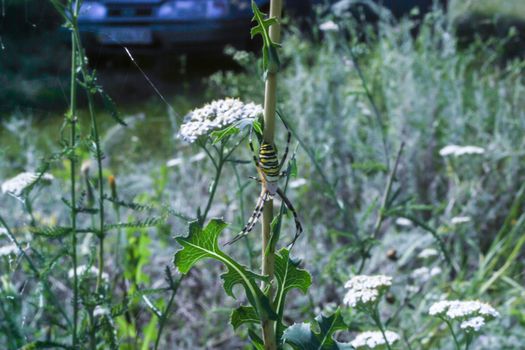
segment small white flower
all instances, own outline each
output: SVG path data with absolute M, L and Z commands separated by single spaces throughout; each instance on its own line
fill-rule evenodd
M 98 305 L 94 308 L 93 315 L 95 317 L 102 316 L 106 316 L 111 314 L 110 310 L 108 308 Z
M 417 269 L 416 269 L 411 273 L 411 277 L 415 280 L 419 281 L 420 283 L 424 283 L 428 281 L 433 277 L 440 274 L 442 272 L 441 268 L 437 267 L 434 267 L 430 269 L 427 267 L 422 267 Z
M 339 26 L 334 22 L 330 20 L 323 23 L 319 26 L 319 29 L 322 31 L 328 32 L 329 31 L 337 31 L 339 30 Z
M 13 244 L 9 245 L 0 247 L 0 256 L 5 256 L 13 254 L 18 253 L 18 249 L 16 245 Z
M 98 268 L 94 266 L 90 266 L 89 270 L 87 265 L 80 265 L 79 267 L 78 265 L 76 270 L 78 276 L 81 276 L 88 273 L 92 274 L 93 276 L 97 276 L 99 272 Z M 74 277 L 74 269 L 70 269 L 68 272 L 68 276 L 70 279 Z M 109 275 L 105 272 L 102 273 L 102 277 L 105 281 L 109 279 Z
M 373 349 L 378 346 L 386 345 L 385 338 L 389 345 L 393 344 L 400 339 L 399 335 L 397 333 L 390 331 L 385 331 L 385 336 L 384 338 L 382 333 L 378 331 L 369 331 L 358 334 L 354 340 L 349 343 L 356 349 L 367 347 Z
M 438 316 L 445 317 L 451 320 L 455 320 L 475 317 L 480 316 L 484 318 L 484 320 L 488 320 L 499 317 L 499 313 L 491 306 L 485 303 L 478 301 L 457 301 L 459 300 L 447 301 L 445 300 L 434 303 L 430 308 L 428 313 L 432 316 Z
M 400 226 L 408 227 L 412 226 L 412 221 L 406 218 L 400 217 L 396 219 L 395 223 Z
M 477 316 L 462 322 L 460 325 L 460 328 L 466 330 L 466 331 L 477 332 L 485 325 L 485 320 L 482 316 Z
M 244 103 L 237 99 L 228 98 L 226 99 L 214 101 L 198 109 L 193 110 L 185 117 L 184 122 L 181 127 L 179 135 L 186 141 L 191 143 L 196 141 L 199 137 L 208 135 L 213 131 L 223 129 L 233 124 L 245 122 L 250 124 L 264 112 L 262 106 L 252 103 Z
M 0 236 L 3 235 L 7 235 L 8 232 L 6 231 L 8 230 L 2 227 L 0 227 Z
M 298 179 L 290 181 L 289 186 L 292 189 L 300 187 L 305 185 L 308 183 L 306 179 L 302 178 L 298 178 Z
M 418 255 L 418 258 L 423 259 L 425 259 L 433 257 L 440 255 L 439 254 L 437 250 L 432 248 L 425 248 L 427 249 L 423 249 Z
M 451 219 L 451 223 L 454 225 L 459 224 L 466 223 L 471 221 L 471 218 L 467 216 L 456 216 L 458 217 L 454 217 Z
M 439 153 L 442 157 L 451 156 L 459 156 L 473 154 L 482 154 L 486 151 L 483 148 L 475 146 L 469 146 L 447 145 L 440 150 Z
M 375 303 L 378 299 L 392 284 L 392 277 L 383 275 L 368 276 L 366 275 L 358 275 L 353 277 L 345 284 L 345 288 L 349 289 L 344 298 L 343 303 L 351 307 L 356 307 L 367 306 Z
M 2 184 L 1 189 L 3 193 L 6 193 L 16 197 L 20 197 L 25 189 L 32 185 L 39 178 L 40 174 L 31 172 L 23 172 L 10 179 L 7 180 Z M 47 181 L 51 181 L 55 178 L 51 174 L 47 173 L 43 173 L 40 179 Z

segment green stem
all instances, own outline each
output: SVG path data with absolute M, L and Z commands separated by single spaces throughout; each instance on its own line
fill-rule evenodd
M 104 247 L 105 231 L 104 224 L 105 220 L 104 199 L 104 188 L 102 160 L 102 154 L 98 129 L 98 125 L 95 117 L 93 96 L 92 92 L 88 90 L 89 84 L 86 89 L 85 88 L 88 102 L 88 107 L 91 123 L 91 134 L 95 147 L 96 158 L 98 170 L 99 198 L 98 197 L 99 205 L 99 241 L 98 264 L 98 273 L 96 286 L 96 290 L 99 291 L 102 283 L 102 276 L 104 268 Z M 76 43 L 79 54 L 82 78 L 84 83 L 88 84 L 92 78 L 90 78 L 84 53 L 78 30 L 78 26 L 74 26 L 73 32 L 76 38 Z
M 244 217 L 244 208 L 243 191 L 245 186 L 242 185 L 241 180 L 236 164 L 231 164 L 236 178 L 238 190 L 239 202 L 239 212 L 241 213 L 240 218 L 240 222 L 242 228 L 245 224 Z M 249 266 L 252 271 L 254 269 L 253 254 L 250 237 L 246 236 L 244 239 L 248 256 Z
M 386 346 L 388 350 L 392 350 L 389 342 L 387 337 L 386 336 L 384 327 L 381 321 L 378 309 L 378 305 L 376 305 L 373 312 L 372 318 L 376 324 L 378 328 L 379 328 L 385 342 Z
M 73 324 L 72 345 L 75 350 L 77 346 L 78 301 L 77 249 L 76 215 L 77 217 L 76 206 L 76 144 L 77 102 L 77 83 L 76 79 L 77 75 L 77 49 L 76 36 L 78 5 L 74 10 L 72 5 L 73 14 L 72 17 L 72 25 L 74 29 L 71 35 L 72 46 L 71 51 L 71 66 L 70 107 L 69 120 L 71 128 L 70 133 L 70 146 L 72 153 L 70 157 L 70 190 L 71 194 L 70 198 L 71 204 L 71 243 L 73 271 Z
M 448 320 L 444 320 L 448 327 L 453 337 L 455 345 L 455 348 L 458 350 L 460 350 L 460 344 L 455 333 L 451 324 Z
M 218 151 L 219 158 L 216 162 L 207 150 L 207 153 L 211 159 L 215 167 L 216 171 L 212 187 L 205 210 L 201 217 L 199 219 L 203 226 L 205 222 L 214 199 L 222 171 L 225 160 L 224 155 L 224 147 L 221 142 L 221 146 Z
M 272 281 L 274 277 L 275 259 L 274 245 L 271 242 L 271 223 L 273 219 L 273 200 L 269 200 L 264 204 L 263 211 L 261 236 L 262 246 L 261 252 L 262 258 L 262 274 L 268 276 L 270 282 L 263 284 L 263 289 L 267 287 L 267 296 L 271 299 L 273 295 Z M 275 121 L 277 102 L 277 74 L 269 71 L 265 85 L 264 114 L 264 128 L 263 137 L 265 143 L 274 144 L 275 126 Z M 282 13 L 283 0 L 271 0 L 269 18 L 277 18 L 277 23 L 271 26 L 269 32 L 271 41 L 275 43 L 279 43 L 281 34 L 280 21 Z M 261 323 L 264 346 L 265 350 L 277 350 L 277 345 L 275 330 L 275 322 L 270 320 L 262 320 Z M 262 183 L 263 189 L 265 185 Z
M 176 285 L 171 287 L 172 292 L 169 300 L 165 310 L 162 315 L 162 316 L 159 321 L 159 328 L 158 330 L 156 339 L 154 349 L 157 350 L 158 348 L 163 330 L 170 314 L 170 311 L 179 287 L 181 282 L 185 275 L 181 275 Z

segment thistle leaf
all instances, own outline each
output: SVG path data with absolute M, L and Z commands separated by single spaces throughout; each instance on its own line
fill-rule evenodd
M 291 259 L 289 255 L 289 250 L 283 247 L 275 256 L 275 275 L 277 282 L 277 291 L 274 303 L 278 316 L 278 332 L 277 336 L 280 338 L 284 329 L 282 322 L 286 296 L 289 291 L 295 288 L 300 290 L 304 295 L 307 291 L 311 284 L 311 276 L 306 270 L 298 268 L 298 262 Z
M 234 329 L 235 330 L 244 324 L 255 324 L 259 323 L 259 319 L 256 311 L 253 307 L 249 306 L 242 306 L 233 310 L 230 316 L 230 322 Z
M 260 289 L 257 284 L 257 281 L 267 281 L 267 277 L 259 275 L 249 270 L 235 261 L 219 249 L 218 238 L 220 234 L 227 225 L 223 220 L 217 219 L 212 219 L 206 227 L 202 228 L 198 221 L 191 222 L 189 226 L 189 233 L 187 237 L 177 237 L 176 241 L 182 246 L 181 250 L 177 251 L 174 257 L 174 263 L 181 273 L 187 274 L 194 265 L 201 260 L 206 259 L 214 259 L 225 265 L 228 271 L 220 277 L 224 280 L 224 288 L 227 294 L 233 297 L 233 287 L 238 284 L 242 285 L 245 291 L 247 299 L 257 312 L 258 320 L 276 319 L 277 315 L 271 306 L 269 300 Z
M 276 73 L 279 69 L 280 64 L 277 51 L 278 44 L 272 41 L 269 32 L 271 26 L 279 23 L 276 17 L 269 18 L 265 18 L 267 15 L 261 12 L 254 1 L 252 0 L 252 9 L 254 14 L 253 21 L 257 22 L 257 25 L 251 29 L 251 37 L 253 38 L 257 35 L 261 35 L 263 42 L 263 69 L 266 75 L 269 73 Z
M 286 330 L 282 338 L 284 342 L 292 346 L 293 349 L 298 350 L 348 350 L 353 348 L 349 343 L 339 343 L 333 339 L 333 334 L 339 330 L 345 330 L 348 328 L 344 322 L 340 314 L 340 310 L 337 310 L 334 314 L 328 317 L 321 315 L 315 318 L 319 330 L 319 334 L 312 331 L 312 325 L 308 323 L 295 324 L 287 329 Z

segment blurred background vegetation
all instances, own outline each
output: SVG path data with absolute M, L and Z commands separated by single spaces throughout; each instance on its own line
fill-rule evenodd
M 398 20 L 382 16 L 377 24 L 362 25 L 353 18 L 339 18 L 326 9 L 310 19 L 310 31 L 288 22 L 282 51 L 284 65 L 280 90 L 280 108 L 303 144 L 298 149 L 299 176 L 290 183 L 290 192 L 307 228 L 294 251 L 313 275 L 314 286 L 308 295 L 295 297 L 289 319 L 306 320 L 321 311 L 331 310 L 342 301 L 344 280 L 360 266 L 360 256 L 367 261 L 364 272 L 392 274 L 395 282 L 387 309 L 390 327 L 409 330 L 403 334 L 413 349 L 452 349 L 450 340 L 436 322 L 427 321 L 428 305 L 444 296 L 487 300 L 499 309 L 502 319 L 489 325 L 472 349 L 522 349 L 525 324 L 524 256 L 523 251 L 525 160 L 524 2 L 520 0 L 451 1 L 447 14 L 437 7 L 424 17 L 414 12 Z M 116 175 L 121 196 L 138 202 L 169 205 L 190 218 L 207 196 L 214 168 L 199 153 L 176 137 L 182 115 L 209 100 L 230 96 L 262 102 L 262 82 L 253 80 L 259 73 L 256 53 L 229 49 L 224 56 L 136 56 L 144 74 L 125 56 L 90 55 L 90 61 L 99 73 L 99 82 L 115 100 L 129 127 L 117 126 L 100 105 L 97 110 L 101 125 L 106 173 Z M 4 180 L 20 172 L 37 168 L 41 157 L 55 150 L 68 100 L 69 49 L 59 30 L 60 21 L 47 1 L 37 0 L 4 1 L 0 29 L 0 179 Z M 193 270 L 177 294 L 176 316 L 169 321 L 164 348 L 198 349 L 241 349 L 247 341 L 233 337 L 225 305 L 235 304 L 224 297 L 217 282 L 219 266 L 214 265 L 204 270 Z M 168 223 L 151 228 L 126 230 L 128 261 L 123 268 L 108 260 L 108 272 L 112 276 L 123 271 L 136 287 L 164 285 L 164 266 L 170 266 L 175 246 L 173 235 L 186 232 L 186 221 L 172 217 Z M 46 337 L 46 317 L 39 315 L 26 325 L 22 320 L 38 305 L 39 286 L 24 284 L 19 260 L 0 256 L 1 294 L 5 301 L 0 326 L 0 347 L 17 348 L 16 336 L 24 341 Z M 226 168 L 226 176 L 239 182 L 223 181 L 210 216 L 224 216 L 232 223 L 231 234 L 241 227 L 254 202 L 256 188 L 247 177 L 255 174 L 250 166 Z M 57 179 L 34 198 L 34 218 L 41 225 L 51 225 L 67 221 L 67 214 L 60 208 L 67 171 L 59 165 L 51 171 Z M 405 144 L 385 225 L 369 247 L 363 243 L 373 229 L 388 170 L 403 140 Z M 51 253 L 61 242 L 23 232 L 29 218 L 17 200 L 3 196 L 0 211 L 19 230 L 22 239 Z M 144 300 L 137 300 L 133 310 L 139 336 L 129 331 L 129 320 L 118 318 L 120 337 L 140 338 L 142 349 L 150 347 L 157 324 Z M 438 152 L 449 144 L 475 145 L 484 149 L 482 156 L 442 157 Z M 451 268 L 445 260 L 417 258 L 424 248 L 439 249 L 435 237 L 443 239 L 457 266 Z M 56 287 L 65 299 L 69 294 L 66 270 L 55 265 Z M 419 267 L 439 267 L 448 272 L 422 281 L 412 273 Z M 241 247 L 232 253 L 256 265 L 252 254 Z M 340 31 L 320 31 L 320 24 L 335 20 Z M 87 129 L 85 101 L 81 101 L 81 131 Z M 158 307 L 165 305 L 167 294 L 151 297 Z M 148 76 L 170 106 L 166 105 L 144 77 Z M 90 244 L 87 238 L 81 255 L 88 261 Z M 361 322 L 360 316 L 347 312 L 345 318 Z M 127 210 L 122 216 L 132 220 L 137 214 Z M 457 223 L 456 217 L 468 217 L 465 223 Z M 385 159 L 383 138 L 390 153 Z

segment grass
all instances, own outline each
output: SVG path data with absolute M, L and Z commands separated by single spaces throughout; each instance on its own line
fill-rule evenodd
M 363 273 L 393 275 L 393 286 L 380 307 L 380 321 L 401 335 L 400 349 L 450 349 L 455 343 L 439 321 L 428 316 L 429 305 L 440 299 L 482 299 L 497 308 L 502 318 L 489 323 L 470 349 L 519 349 L 525 316 L 523 296 L 523 207 L 525 107 L 524 60 L 502 60 L 498 42 L 475 42 L 460 50 L 446 16 L 436 11 L 425 19 L 415 37 L 411 19 L 363 29 L 362 41 L 353 41 L 338 33 L 317 31 L 318 24 L 331 18 L 350 33 L 358 24 L 329 17 L 317 19 L 311 39 L 292 28 L 287 32 L 281 53 L 284 69 L 280 72 L 279 111 L 291 125 L 297 142 L 297 177 L 290 179 L 289 194 L 302 218 L 305 231 L 292 253 L 312 275 L 314 283 L 307 295 L 293 292 L 284 322 L 308 322 L 319 312 L 331 314 L 344 298 L 344 283 L 362 267 Z M 197 208 L 209 208 L 208 218 L 223 217 L 233 225 L 222 236 L 234 237 L 248 217 L 260 190 L 248 177 L 255 175 L 253 165 L 241 162 L 224 165 L 221 181 L 210 198 L 216 168 L 193 147 L 176 138 L 179 120 L 169 117 L 161 102 L 122 106 L 125 115 L 144 112 L 144 120 L 137 116 L 128 129 L 117 127 L 106 112 L 96 109 L 105 156 L 103 180 L 117 173 L 118 198 L 124 201 L 116 208 L 107 201 L 107 223 L 142 221 L 141 227 L 120 227 L 124 242 L 120 264 L 113 254 L 118 243 L 116 229 L 107 233 L 104 270 L 115 283 L 101 306 L 111 309 L 111 317 L 95 320 L 89 292 L 97 282 L 91 275 L 80 276 L 80 341 L 94 341 L 107 348 L 115 335 L 123 349 L 158 348 L 204 349 L 245 348 L 249 342 L 246 328 L 236 338 L 227 322 L 231 308 L 238 304 L 225 297 L 216 279 L 222 268 L 211 262 L 204 269 L 192 269 L 179 286 L 170 275 L 176 245 L 173 236 L 186 232 L 188 218 L 198 217 Z M 27 209 L 20 201 L 3 194 L 0 215 L 28 255 L 0 256 L 0 347 L 16 349 L 35 340 L 69 344 L 68 321 L 56 316 L 56 305 L 45 300 L 71 300 L 72 290 L 68 274 L 71 264 L 61 248 L 70 238 L 30 232 Z M 19 171 L 36 169 L 42 156 L 58 149 L 59 125 L 50 118 L 31 125 L 21 121 L 25 115 L 18 113 L 1 133 L 0 174 L 2 181 Z M 29 197 L 36 227 L 67 226 L 67 210 L 63 202 L 69 182 L 68 163 L 57 161 L 50 170 L 56 178 L 49 187 L 36 187 Z M 262 101 L 262 81 L 252 80 L 260 72 L 254 54 L 236 52 L 235 56 L 244 69 L 218 72 L 206 80 L 208 97 L 238 96 L 245 100 Z M 79 215 L 78 264 L 96 264 L 97 238 L 80 230 L 93 224 L 90 213 Z M 342 315 L 350 327 L 336 336 L 342 341 L 351 340 L 357 332 L 375 328 L 365 316 L 343 306 Z M 248 244 L 231 247 L 228 252 L 248 266 L 259 264 L 253 259 L 261 243 L 249 237 Z M 484 154 L 443 157 L 439 151 L 449 144 L 482 146 Z M 50 292 L 61 296 L 53 299 L 39 284 L 33 269 L 50 274 Z M 80 111 L 79 136 L 89 136 L 88 112 Z M 442 273 L 423 280 L 414 271 L 421 268 L 440 268 Z M 86 202 L 86 179 L 77 177 L 78 195 Z M 172 99 L 172 104 L 182 113 L 189 109 L 188 102 Z M 85 148 L 79 146 L 77 165 L 91 157 Z M 249 153 L 241 148 L 235 154 L 235 161 L 249 161 Z M 282 234 L 294 233 L 293 220 L 285 219 Z M 438 255 L 430 258 L 417 257 L 426 248 L 438 250 Z M 404 142 L 397 171 L 393 172 L 396 154 Z M 285 142 L 283 133 L 275 134 L 278 146 Z M 176 215 L 162 216 L 167 204 Z M 166 167 L 167 159 L 178 159 L 174 167 Z M 95 189 L 102 181 L 88 177 Z M 439 251 L 443 249 L 450 255 L 450 264 Z M 0 235 L 1 245 L 9 244 L 6 236 Z M 72 304 L 62 303 L 68 315 Z M 164 217 L 166 221 L 148 221 L 155 217 Z M 159 325 L 168 336 L 159 337 Z M 466 341 L 459 332 L 457 342 Z M 469 218 L 458 224 L 457 217 Z

